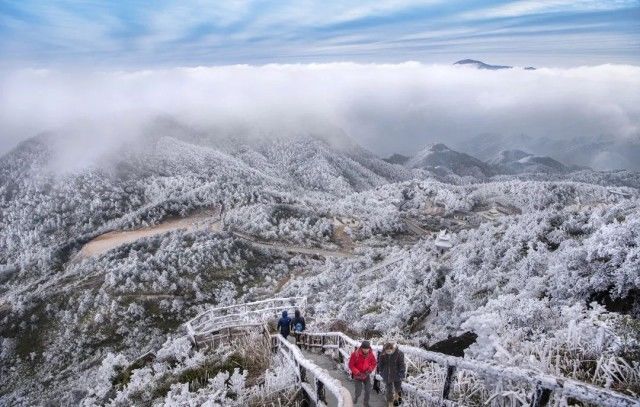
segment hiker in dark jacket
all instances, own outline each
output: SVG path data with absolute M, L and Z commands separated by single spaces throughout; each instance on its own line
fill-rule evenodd
M 294 317 L 291 323 L 291 327 L 294 332 L 296 333 L 303 332 L 306 328 L 305 318 L 301 316 L 301 312 L 300 311 L 296 309 L 294 313 Z
M 278 323 L 277 328 L 282 336 L 286 339 L 290 333 L 291 320 L 292 319 L 288 317 L 288 313 L 286 310 L 282 312 L 282 317 L 279 319 Z
M 406 370 L 405 360 L 403 352 L 398 349 L 397 345 L 392 342 L 389 342 L 384 345 L 381 353 L 378 358 L 378 372 L 385 384 L 385 389 L 387 401 L 390 405 L 398 405 L 402 402 L 401 391 L 402 380 L 405 378 Z
M 297 308 L 294 313 L 294 317 L 291 323 L 291 329 L 293 330 L 296 341 L 297 345 L 299 341 L 299 334 L 304 331 L 305 331 L 306 327 L 306 325 L 305 318 L 301 316 L 301 313 Z

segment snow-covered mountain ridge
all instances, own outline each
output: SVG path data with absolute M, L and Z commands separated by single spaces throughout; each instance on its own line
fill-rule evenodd
M 587 369 L 571 370 L 545 357 L 561 348 L 569 360 L 638 361 L 638 343 L 640 243 L 639 174 L 630 172 L 573 171 L 559 163 L 522 152 L 506 152 L 488 163 L 438 144 L 429 146 L 402 165 L 388 163 L 353 143 L 314 135 L 253 140 L 201 137 L 184 130 L 154 135 L 144 142 L 144 149 L 124 148 L 92 166 L 66 174 L 51 169 L 54 153 L 46 136 L 27 141 L 0 159 L 0 375 L 4 381 L 0 394 L 0 404 L 33 405 L 49 400 L 61 405 L 107 404 L 118 396 L 123 404 L 163 404 L 168 393 L 118 388 L 104 372 L 115 360 L 132 360 L 148 349 L 160 349 L 168 336 L 180 332 L 180 324 L 208 306 L 280 296 L 306 295 L 310 303 L 309 318 L 317 325 L 341 321 L 362 336 L 394 337 L 426 346 L 469 330 L 479 336 L 465 356 L 536 368 L 588 380 L 602 380 Z M 174 229 L 123 244 L 96 256 L 76 256 L 87 242 L 110 231 L 134 229 L 209 212 L 219 228 Z M 451 232 L 453 248 L 442 255 L 434 245 L 434 234 L 443 228 Z M 635 391 L 636 382 L 617 378 L 614 386 L 623 391 Z M 291 246 L 318 250 L 293 252 Z M 396 258 L 402 259 L 385 267 L 377 266 Z M 329 256 L 333 250 L 350 256 Z

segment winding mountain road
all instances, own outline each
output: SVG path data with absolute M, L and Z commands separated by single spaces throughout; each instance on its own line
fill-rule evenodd
M 133 230 L 114 231 L 103 234 L 93 239 L 84 246 L 78 254 L 78 258 L 84 258 L 99 255 L 119 246 L 136 241 L 142 238 L 149 237 L 176 230 L 183 229 L 190 231 L 201 230 L 222 231 L 222 223 L 219 218 L 212 220 L 211 214 L 205 213 L 201 213 L 183 218 L 168 220 L 160 224 L 149 227 L 141 228 Z
M 336 250 L 330 250 L 318 248 L 303 247 L 303 246 L 288 245 L 277 242 L 274 243 L 256 239 L 255 237 L 236 231 L 230 231 L 235 236 L 249 242 L 255 246 L 267 249 L 275 249 L 284 251 L 290 253 L 294 253 L 310 255 L 316 255 L 326 257 L 354 257 L 354 254 L 346 251 Z
M 419 226 L 414 222 L 406 218 L 403 218 L 403 220 L 408 229 L 413 233 L 419 236 L 425 236 L 430 234 L 431 233 L 424 229 Z
M 114 231 L 106 233 L 95 238 L 83 246 L 75 259 L 81 259 L 99 255 L 122 245 L 131 243 L 142 238 L 153 236 L 175 230 L 184 229 L 189 231 L 202 230 L 207 230 L 215 232 L 224 230 L 223 223 L 219 216 L 215 219 L 211 220 L 211 214 L 205 213 L 178 219 L 170 220 L 154 226 L 134 230 Z M 258 239 L 253 236 L 232 230 L 229 232 L 236 237 L 246 241 L 257 247 L 280 250 L 291 253 L 329 257 L 354 257 L 353 253 L 342 250 L 332 250 L 292 245 L 279 242 L 271 242 Z

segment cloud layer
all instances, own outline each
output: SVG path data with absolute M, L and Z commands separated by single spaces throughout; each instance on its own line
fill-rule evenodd
M 640 67 L 617 65 L 556 69 L 483 71 L 468 67 L 409 63 L 399 64 L 361 64 L 347 63 L 183 68 L 126 72 L 71 72 L 28 70 L 5 72 L 0 78 L 0 153 L 6 152 L 19 141 L 43 131 L 75 135 L 76 144 L 108 147 L 136 136 L 148 120 L 159 115 L 168 115 L 197 128 L 223 130 L 237 125 L 259 134 L 278 134 L 294 132 L 313 133 L 329 128 L 340 128 L 364 146 L 383 156 L 394 152 L 411 153 L 431 142 L 441 141 L 458 147 L 479 134 L 487 133 L 511 137 L 524 135 L 532 140 L 556 140 L 587 139 L 604 136 L 622 142 L 640 142 Z

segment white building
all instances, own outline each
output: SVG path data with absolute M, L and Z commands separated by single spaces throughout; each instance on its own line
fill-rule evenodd
M 437 249 L 441 254 L 447 251 L 453 247 L 453 244 L 451 240 L 451 235 L 444 229 L 440 231 L 435 240 L 435 245 Z

